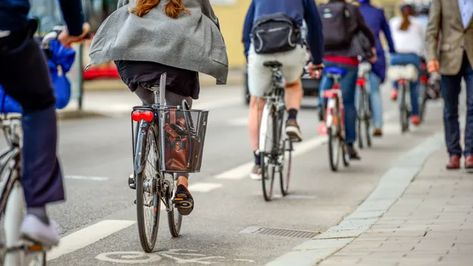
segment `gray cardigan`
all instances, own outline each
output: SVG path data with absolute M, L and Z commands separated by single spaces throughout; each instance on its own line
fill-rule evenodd
M 189 11 L 189 14 L 182 14 L 176 19 L 169 18 L 163 11 L 165 5 L 168 1 L 162 0 L 160 4 L 143 17 L 139 17 L 129 12 L 134 6 L 134 0 L 119 0 L 118 9 L 114 12 L 103 22 L 93 40 L 90 50 L 91 64 L 98 64 L 109 61 L 116 60 L 145 61 L 154 62 L 175 67 L 204 73 L 215 77 L 218 84 L 226 84 L 228 69 L 228 62 L 225 44 L 219 28 L 218 21 L 208 0 L 183 0 L 184 4 Z

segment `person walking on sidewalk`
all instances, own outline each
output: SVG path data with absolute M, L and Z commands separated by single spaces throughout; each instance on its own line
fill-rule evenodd
M 0 83 L 7 93 L 20 103 L 23 109 L 22 119 L 23 139 L 21 176 L 27 208 L 26 214 L 20 229 L 23 236 L 47 246 L 53 246 L 58 244 L 60 238 L 56 224 L 49 219 L 46 210 L 46 204 L 64 200 L 63 178 L 59 162 L 57 158 L 57 130 L 55 100 L 52 84 L 50 80 L 47 62 L 43 53 L 33 36 L 37 28 L 37 21 L 28 19 L 30 4 L 28 0 L 1 0 L 0 5 Z M 59 39 L 63 45 L 69 45 L 73 42 L 81 41 L 87 33 L 89 28 L 88 24 L 84 24 L 81 2 L 80 0 L 61 0 L 59 2 L 68 28 L 60 34 Z
M 361 159 L 353 144 L 356 140 L 356 126 L 357 114 L 355 104 L 356 82 L 357 78 L 360 52 L 358 41 L 361 40 L 360 33 L 364 40 L 367 39 L 368 49 L 370 54 L 364 56 L 372 63 L 376 63 L 375 37 L 366 23 L 357 6 L 345 2 L 345 0 L 331 0 L 326 4 L 320 6 L 320 13 L 323 23 L 324 42 L 325 48 L 324 63 L 326 67 L 338 67 L 347 70 L 340 82 L 342 90 L 343 99 L 343 103 L 345 110 L 345 120 L 346 142 L 349 156 L 353 160 L 359 160 Z M 320 88 L 320 95 L 323 96 L 323 91 L 329 89 L 332 85 L 333 80 L 324 75 L 321 81 Z M 322 98 L 321 103 L 325 102 Z
M 135 93 L 146 106 L 154 103 L 154 95 L 150 88 L 158 86 L 163 73 L 167 74 L 165 99 L 168 105 L 179 106 L 185 101 L 191 106 L 193 99 L 199 99 L 200 88 L 198 72 L 206 73 L 216 78 L 217 84 L 226 84 L 228 69 L 228 62 L 225 43 L 220 31 L 218 20 L 214 13 L 209 0 L 174 0 L 170 1 L 152 0 L 119 0 L 118 9 L 103 22 L 94 38 L 90 51 L 91 65 L 114 60 L 121 78 L 131 91 Z M 186 195 L 174 200 L 175 205 L 181 215 L 189 215 L 194 207 L 194 200 L 188 189 L 189 183 L 189 173 L 180 173 L 177 180 L 177 194 Z M 134 189 L 135 181 L 133 176 L 130 181 L 130 187 Z
M 305 20 L 308 31 L 306 40 L 312 56 L 312 64 L 310 64 L 310 71 L 313 75 L 317 75 L 318 69 L 322 69 L 323 42 L 322 27 L 315 1 L 311 0 L 252 0 L 245 19 L 243 34 L 244 50 L 248 64 L 248 78 L 249 90 L 251 95 L 249 109 L 249 129 L 251 145 L 255 159 L 255 163 L 249 177 L 253 179 L 261 179 L 261 173 L 258 146 L 259 122 L 263 111 L 264 101 L 261 97 L 271 89 L 271 70 L 262 65 L 267 61 L 272 61 L 276 60 L 282 63 L 282 72 L 286 82 L 285 99 L 288 116 L 285 129 L 286 133 L 291 140 L 297 142 L 302 141 L 302 135 L 297 120 L 297 116 L 303 96 L 301 77 L 303 70 L 308 58 L 306 46 L 300 33 Z M 298 36 L 277 36 L 281 40 L 273 40 L 277 43 L 282 43 L 290 38 L 297 39 L 295 47 L 282 48 L 269 53 L 256 51 L 252 37 L 258 23 L 270 19 L 291 21 L 291 27 L 290 34 L 297 33 Z M 280 27 L 276 21 L 274 28 Z
M 385 16 L 383 9 L 375 7 L 371 4 L 371 0 L 358 0 L 361 4 L 359 8 L 364 18 L 366 23 L 373 33 L 376 41 L 376 49 L 377 61 L 372 66 L 372 70 L 369 76 L 370 100 L 372 111 L 374 127 L 373 135 L 380 138 L 383 134 L 382 128 L 383 124 L 383 114 L 382 99 L 380 91 L 380 86 L 384 81 L 386 77 L 386 60 L 380 37 L 380 32 L 382 32 L 387 42 L 390 53 L 395 53 L 395 48 L 391 34 L 390 28 Z
M 428 68 L 429 72 L 441 72 L 441 90 L 444 101 L 444 110 L 443 114 L 444 120 L 445 139 L 449 156 L 449 161 L 447 165 L 447 169 L 459 169 L 462 152 L 465 157 L 465 168 L 469 169 L 473 169 L 473 18 L 473 1 L 469 0 L 433 0 L 431 6 L 426 38 L 427 44 L 427 50 Z M 461 83 L 462 77 L 465 81 L 467 93 L 467 106 L 465 136 L 465 146 L 463 152 L 460 142 L 459 107 L 459 95 L 461 91 Z

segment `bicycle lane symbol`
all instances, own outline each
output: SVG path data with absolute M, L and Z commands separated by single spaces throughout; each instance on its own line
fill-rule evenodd
M 163 251 L 156 253 L 147 253 L 136 251 L 123 251 L 102 253 L 96 256 L 96 259 L 99 260 L 113 263 L 134 264 L 141 264 L 157 262 L 165 258 L 173 261 L 178 264 L 186 264 L 190 263 L 194 264 L 209 265 L 228 261 L 224 256 L 210 256 L 199 253 L 195 250 L 179 249 L 171 249 L 169 250 Z M 233 259 L 234 262 L 249 263 L 255 263 L 255 260 L 245 259 Z

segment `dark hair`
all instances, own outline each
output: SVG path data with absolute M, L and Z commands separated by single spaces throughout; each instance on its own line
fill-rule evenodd
M 150 12 L 150 10 L 158 6 L 161 1 L 162 0 L 137 0 L 136 6 L 131 10 L 132 13 L 140 17 L 142 17 Z M 166 15 L 172 18 L 177 18 L 182 12 L 187 13 L 188 11 L 184 5 L 182 0 L 169 0 L 164 9 Z

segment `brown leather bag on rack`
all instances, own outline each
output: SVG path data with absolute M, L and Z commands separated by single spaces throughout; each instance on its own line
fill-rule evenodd
M 169 119 L 164 126 L 165 136 L 165 164 L 166 170 L 171 171 L 187 172 L 189 168 L 189 149 L 190 141 L 187 127 L 185 119 L 182 115 L 182 112 L 176 112 L 176 110 L 170 110 L 168 116 L 169 114 Z

